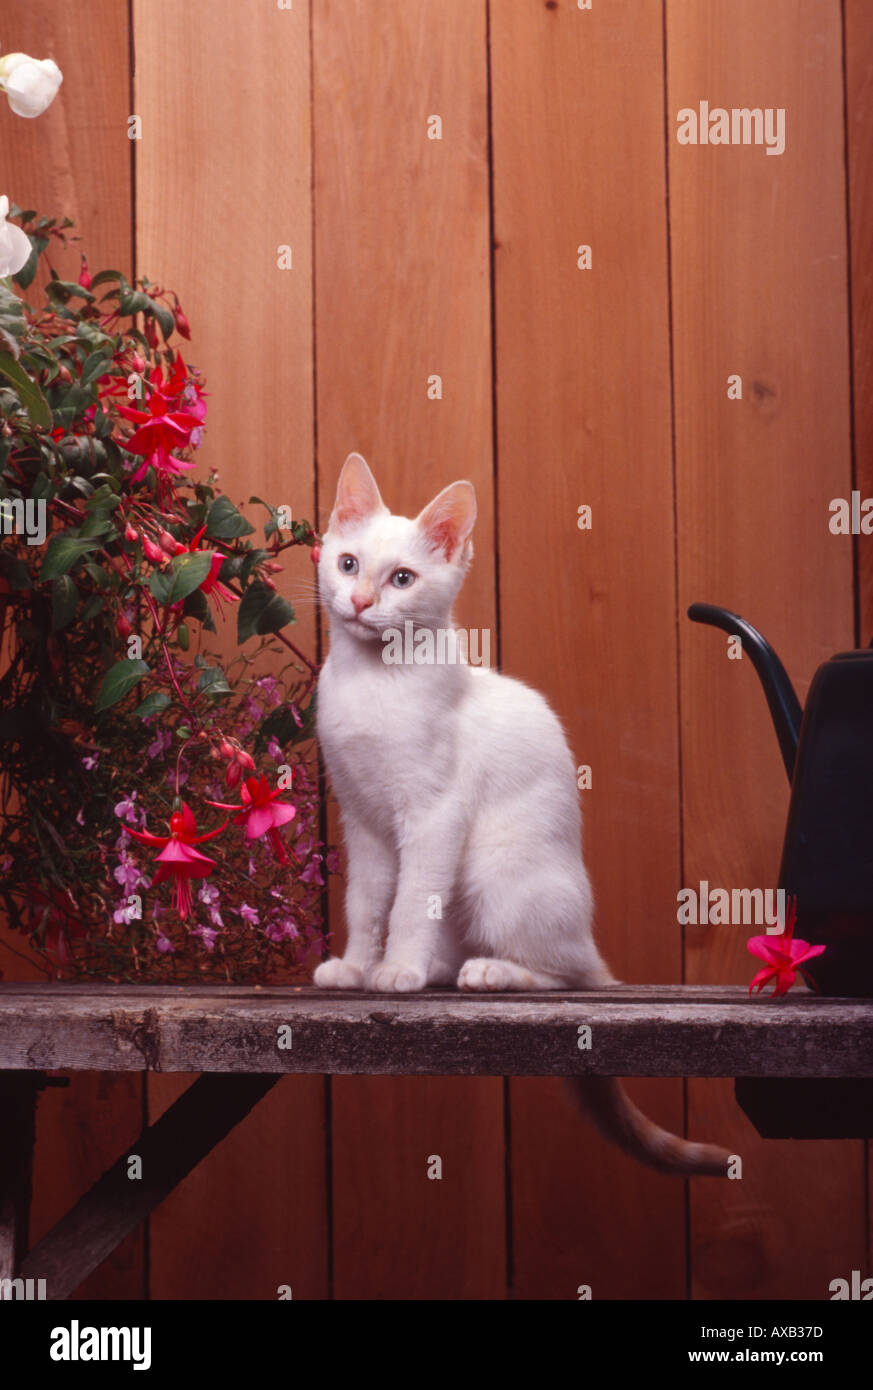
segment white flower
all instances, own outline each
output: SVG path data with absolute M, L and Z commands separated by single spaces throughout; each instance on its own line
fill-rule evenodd
M 0 277 L 14 275 L 25 265 L 31 254 L 31 242 L 21 228 L 6 221 L 9 210 L 9 198 L 3 195 L 0 199 Z
M 0 59 L 0 89 L 5 89 L 12 112 L 22 117 L 34 118 L 42 114 L 53 101 L 64 78 L 56 63 L 52 59 L 37 60 L 23 53 L 11 53 Z

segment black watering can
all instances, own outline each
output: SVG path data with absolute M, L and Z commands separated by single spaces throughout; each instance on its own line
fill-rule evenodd
M 873 998 L 873 649 L 840 652 L 816 670 L 803 710 L 784 667 L 771 646 L 751 624 L 724 608 L 698 603 L 687 609 L 691 620 L 712 625 L 740 639 L 762 683 L 792 789 L 778 882 L 797 902 L 796 937 L 827 947 L 825 953 L 804 963 L 804 970 L 822 994 Z M 735 1080 L 736 1099 L 762 1135 L 775 1138 L 844 1138 L 873 1136 L 873 1081 L 865 1078 L 744 1078 Z
M 713 625 L 741 639 L 743 652 L 752 662 L 765 692 L 792 791 L 777 884 L 797 900 L 797 937 L 828 947 L 824 954 L 804 964 L 804 969 L 823 994 L 873 997 L 873 649 L 840 652 L 816 670 L 803 710 L 784 667 L 769 643 L 748 622 L 725 608 L 695 603 L 687 610 L 691 620 Z

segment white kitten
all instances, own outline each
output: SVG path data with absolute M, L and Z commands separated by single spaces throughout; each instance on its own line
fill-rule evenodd
M 348 854 L 346 954 L 320 964 L 313 978 L 323 988 L 408 992 L 440 984 L 487 991 L 601 988 L 615 983 L 592 938 L 593 896 L 580 848 L 581 824 L 574 762 L 559 721 L 543 697 L 517 680 L 464 662 L 389 664 L 383 634 L 412 622 L 414 631 L 452 629 L 451 609 L 471 560 L 476 501 L 471 483 L 453 482 L 413 520 L 388 513 L 366 461 L 351 453 L 344 466 L 319 562 L 319 590 L 331 624 L 331 647 L 318 684 L 317 734 L 342 814 Z M 636 1110 L 613 1078 L 574 1078 L 574 1091 L 606 1135 L 641 1159 L 664 1171 L 726 1173 L 727 1153 L 668 1135 Z

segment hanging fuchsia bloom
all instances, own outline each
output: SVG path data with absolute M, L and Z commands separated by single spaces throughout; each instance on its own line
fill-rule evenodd
M 209 552 L 201 551 L 199 543 L 206 530 L 204 525 L 193 538 L 187 549 L 192 553 L 212 553 L 210 570 L 206 577 L 198 587 L 202 592 L 213 597 L 221 613 L 223 601 L 236 603 L 240 598 L 218 580 L 218 575 L 226 558 L 224 553 L 217 551 Z
M 218 836 L 225 829 L 227 820 L 216 830 L 197 836 L 196 831 L 196 819 L 187 804 L 181 802 L 181 810 L 172 812 L 169 823 L 170 836 L 162 837 L 126 825 L 127 832 L 143 844 L 162 848 L 156 858 L 160 866 L 152 879 L 155 885 L 168 880 L 172 882 L 172 904 L 182 920 L 190 918 L 192 910 L 191 880 L 209 877 L 215 865 L 215 861 L 200 853 L 194 846 Z
M 170 450 L 186 447 L 189 443 L 192 430 L 201 423 L 196 414 L 171 409 L 173 403 L 159 391 L 155 391 L 149 399 L 147 412 L 129 407 L 119 407 L 119 413 L 139 426 L 125 443 L 124 447 L 130 452 L 143 456 L 143 462 L 130 481 L 139 481 L 151 464 L 159 474 L 175 474 L 184 469 L 193 469 L 195 465 L 172 456 Z
M 291 821 L 296 815 L 296 808 L 288 803 L 277 801 L 282 789 L 270 790 L 266 777 L 262 775 L 260 779 L 254 777 L 246 778 L 241 787 L 241 806 L 212 802 L 207 803 L 217 808 L 235 812 L 234 825 L 246 825 L 246 838 L 253 839 L 268 835 L 276 859 L 283 864 L 290 863 L 288 853 L 279 833 L 279 827 Z
M 801 967 L 801 962 L 820 956 L 826 949 L 825 945 L 811 945 L 807 942 L 793 937 L 796 915 L 796 900 L 792 898 L 787 925 L 779 936 L 764 935 L 751 938 L 747 943 L 747 950 L 767 962 L 768 967 L 758 972 L 750 984 L 749 993 L 760 992 L 771 979 L 776 981 L 771 998 L 787 993 L 796 980 L 796 974 L 800 973 L 809 985 L 813 983 Z

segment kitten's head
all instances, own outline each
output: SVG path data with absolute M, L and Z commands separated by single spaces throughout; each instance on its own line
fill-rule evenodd
M 406 620 L 432 628 L 448 625 L 451 609 L 472 557 L 471 534 L 476 517 L 476 499 L 472 484 L 463 480 L 448 486 L 414 519 L 393 515 L 384 504 L 371 471 L 362 456 L 352 452 L 346 460 L 339 479 L 335 503 L 324 538 L 318 567 L 320 596 L 334 623 L 363 640 L 379 640 L 386 628 L 401 628 Z

